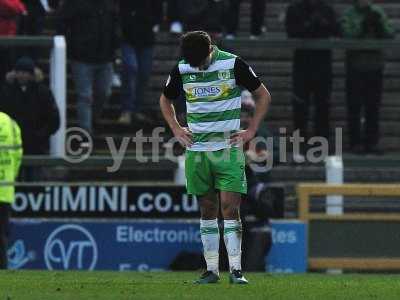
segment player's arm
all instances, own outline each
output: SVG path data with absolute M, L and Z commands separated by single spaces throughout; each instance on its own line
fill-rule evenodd
M 258 129 L 260 124 L 263 120 L 268 111 L 269 106 L 272 99 L 270 94 L 266 87 L 261 82 L 261 85 L 255 90 L 251 92 L 255 101 L 256 104 L 255 111 L 254 115 L 250 122 L 248 130 L 249 128 L 255 134 Z
M 268 110 L 269 106 L 271 102 L 271 96 L 269 92 L 265 86 L 261 82 L 250 66 L 247 65 L 244 61 L 237 57 L 235 65 L 235 76 L 237 83 L 245 88 L 250 91 L 256 103 L 255 111 L 253 117 L 250 121 L 249 126 L 246 130 L 239 132 L 233 135 L 231 139 L 231 143 L 241 142 L 245 143 L 251 140 L 255 135 Z
M 160 98 L 160 108 L 164 118 L 171 129 L 174 135 L 181 144 L 186 147 L 190 146 L 193 144 L 191 132 L 186 128 L 182 127 L 179 123 L 177 119 L 175 109 L 173 103 L 173 99 L 178 98 L 182 90 L 182 83 L 177 66 L 171 73 L 167 81 L 166 85 L 162 94 Z

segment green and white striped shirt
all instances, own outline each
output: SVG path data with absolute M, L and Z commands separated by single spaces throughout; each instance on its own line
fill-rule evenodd
M 187 64 L 184 60 L 180 61 L 171 73 L 164 90 L 164 95 L 170 99 L 177 99 L 183 89 L 186 100 L 187 116 L 188 127 L 193 134 L 194 140 L 194 144 L 187 150 L 196 151 L 216 151 L 230 147 L 229 140 L 231 133 L 240 130 L 241 93 L 244 88 L 252 91 L 258 88 L 261 83 L 250 67 L 238 57 L 233 54 L 219 50 L 215 45 L 214 48 L 211 63 L 207 70 L 200 70 Z

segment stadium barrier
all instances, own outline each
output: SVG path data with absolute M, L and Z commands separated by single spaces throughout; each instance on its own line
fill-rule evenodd
M 400 184 L 347 184 L 339 185 L 317 184 L 299 184 L 297 190 L 299 201 L 298 211 L 300 220 L 308 224 L 308 242 L 309 248 L 308 265 L 309 269 L 341 269 L 364 270 L 400 270 L 400 257 L 398 250 L 397 238 L 390 238 L 391 234 L 396 235 L 399 231 L 396 223 L 400 223 L 400 212 L 381 213 L 377 212 L 348 212 L 344 209 L 343 213 L 335 215 L 312 211 L 310 197 L 333 195 L 372 197 L 392 197 L 396 200 L 400 200 Z
M 22 166 L 41 167 L 64 167 L 69 168 L 71 167 L 88 168 L 94 167 L 101 168 L 106 172 L 109 167 L 113 166 L 115 159 L 122 157 L 114 157 L 110 155 L 93 155 L 82 161 L 77 164 L 76 162 L 72 162 L 60 157 L 54 157 L 46 155 L 24 155 L 22 162 Z M 174 169 L 177 167 L 178 163 L 172 159 L 165 157 L 159 156 L 154 158 L 154 162 L 150 160 L 145 164 L 147 168 L 162 168 L 169 167 Z M 130 168 L 136 168 L 139 166 L 143 165 L 134 155 L 123 156 L 123 164 L 121 164 L 121 169 Z
M 24 47 L 29 47 L 50 48 L 51 50 L 49 62 L 50 69 L 50 87 L 55 99 L 59 110 L 60 118 L 60 129 L 51 137 L 50 150 L 51 155 L 55 157 L 65 157 L 65 151 L 66 119 L 66 102 L 67 82 L 66 78 L 67 72 L 67 51 L 66 42 L 64 36 L 56 36 L 52 37 L 46 36 L 38 36 L 34 37 L 28 36 L 19 36 L 15 37 L 0 37 L 0 47 L 15 47 L 19 48 Z

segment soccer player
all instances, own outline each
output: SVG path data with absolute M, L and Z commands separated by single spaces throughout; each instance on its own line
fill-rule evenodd
M 219 279 L 219 237 L 218 216 L 220 204 L 224 223 L 224 240 L 228 254 L 230 271 L 230 282 L 236 284 L 247 284 L 248 282 L 242 274 L 241 267 L 241 254 L 242 226 L 239 213 L 241 194 L 247 194 L 247 184 L 245 174 L 245 157 L 239 145 L 250 141 L 254 136 L 267 111 L 271 98 L 270 94 L 250 67 L 241 59 L 233 54 L 219 50 L 216 46 L 212 45 L 210 37 L 205 31 L 187 32 L 181 39 L 181 48 L 183 59 L 172 70 L 160 99 L 160 106 L 164 117 L 176 138 L 186 149 L 185 169 L 188 194 L 196 195 L 199 200 L 201 214 L 200 229 L 207 269 L 196 283 L 216 283 Z M 240 130 L 241 89 L 249 89 L 257 103 L 254 115 L 247 130 Z M 183 90 L 186 99 L 188 128 L 184 128 L 178 123 L 175 113 L 173 101 L 177 99 Z

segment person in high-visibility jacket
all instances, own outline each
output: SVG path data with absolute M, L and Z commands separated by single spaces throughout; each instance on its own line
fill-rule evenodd
M 7 255 L 8 233 L 11 205 L 14 201 L 14 197 L 15 189 L 13 184 L 17 177 L 21 163 L 22 153 L 22 142 L 20 129 L 16 122 L 3 112 L 0 112 L 0 269 L 7 269 Z

